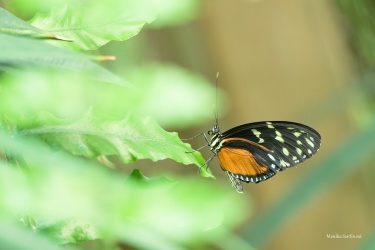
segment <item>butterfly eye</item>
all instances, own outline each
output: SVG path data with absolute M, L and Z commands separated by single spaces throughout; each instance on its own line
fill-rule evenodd
M 219 126 L 218 125 L 214 125 L 213 130 L 212 128 L 212 133 L 215 134 L 219 133 L 220 129 L 219 131 Z
M 220 133 L 220 130 L 218 125 L 214 125 L 214 126 L 211 131 L 210 129 L 208 132 L 209 135 L 215 135 Z

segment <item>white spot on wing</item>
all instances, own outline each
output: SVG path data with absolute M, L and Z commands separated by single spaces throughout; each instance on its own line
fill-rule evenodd
M 297 137 L 298 137 L 303 133 L 298 132 L 294 132 L 293 135 Z
M 304 154 L 303 153 L 303 152 L 300 148 L 296 148 L 297 153 L 300 155 Z
M 305 138 L 306 142 L 313 148 L 316 146 L 307 138 Z
M 284 142 L 284 138 L 283 140 L 282 135 L 279 131 L 275 130 L 276 134 L 276 138 L 275 139 L 283 143 Z
M 259 133 L 259 131 L 255 129 L 251 129 L 252 133 L 259 139 L 258 143 L 263 143 L 264 141 L 264 139 L 260 137 L 261 133 L 260 131 Z
M 281 166 L 285 167 L 289 167 L 291 165 L 289 163 L 284 161 L 285 160 L 281 160 L 281 162 L 280 160 Z
M 287 148 L 283 147 L 283 150 L 282 148 L 283 153 L 287 156 L 289 155 L 289 152 Z
M 276 161 L 276 159 L 272 156 L 274 155 L 268 154 L 268 156 L 272 161 Z
M 274 129 L 275 128 L 272 124 L 271 122 L 266 122 L 268 128 Z

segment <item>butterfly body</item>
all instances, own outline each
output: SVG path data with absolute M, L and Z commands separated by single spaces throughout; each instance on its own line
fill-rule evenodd
M 212 136 L 208 144 L 211 150 L 218 158 L 221 167 L 226 173 L 233 186 L 238 192 L 242 192 L 242 187 L 241 182 L 249 182 L 258 183 L 268 179 L 275 175 L 279 172 L 294 166 L 305 161 L 317 152 L 320 146 L 321 138 L 318 132 L 310 127 L 298 123 L 283 121 L 272 121 L 270 122 L 260 122 L 244 124 L 233 128 L 225 132 L 221 133 L 218 124 L 214 125 L 213 129 L 207 132 Z

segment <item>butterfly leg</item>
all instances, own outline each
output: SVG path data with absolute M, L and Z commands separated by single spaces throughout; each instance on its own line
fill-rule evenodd
M 205 133 L 203 132 L 201 133 L 196 135 L 190 138 L 182 139 L 181 140 L 185 141 L 192 140 L 200 136 L 205 135 Z
M 209 145 L 203 145 L 203 146 L 195 150 L 189 151 L 185 151 L 185 153 L 193 153 L 199 151 L 204 148 L 208 146 Z
M 207 172 L 210 163 L 214 158 L 216 155 L 214 155 L 206 161 L 205 162 L 205 163 L 200 166 L 198 172 L 199 174 L 200 172 L 202 167 L 205 166 L 206 166 L 206 170 Z
M 207 143 L 208 144 L 204 145 L 201 147 L 195 150 L 191 151 L 187 151 L 184 153 L 192 153 L 198 151 L 199 151 L 205 147 L 209 146 L 210 144 L 210 143 L 205 133 L 203 133 L 205 132 L 201 133 L 191 138 L 185 139 L 181 139 L 184 140 L 191 140 L 198 137 L 203 135 Z

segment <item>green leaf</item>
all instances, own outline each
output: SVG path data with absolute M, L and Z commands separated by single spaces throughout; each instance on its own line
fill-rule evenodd
M 12 223 L 5 219 L 0 217 L 0 232 L 1 230 L 0 239 L 0 243 L 1 249 L 24 250 L 41 250 L 39 249 L 48 250 L 59 250 L 62 249 L 53 242 L 51 240 L 40 234 L 36 234 L 35 232 L 30 231 L 18 224 Z M 72 249 L 69 247 L 67 248 L 63 248 L 67 250 Z
M 225 105 L 226 97 L 222 91 L 218 89 L 206 79 L 196 74 L 194 74 L 180 67 L 173 65 L 164 65 L 153 63 L 138 68 L 128 73 L 127 75 L 131 82 L 141 89 L 139 97 L 135 99 L 137 112 L 153 117 L 163 128 L 187 128 L 199 124 L 205 124 L 209 120 L 214 121 L 213 107 L 222 116 L 225 112 Z M 216 97 L 220 102 L 216 104 Z
M 90 107 L 95 106 L 97 116 L 108 117 L 115 117 L 115 119 L 121 119 L 132 108 L 131 95 L 135 91 L 120 85 L 97 81 L 92 81 L 90 76 L 81 72 L 70 72 L 65 70 L 32 68 L 24 69 L 18 70 L 12 70 L 10 74 L 6 74 L 1 78 L 2 86 L 0 93 L 0 114 L 8 120 L 9 125 L 20 129 L 37 127 L 41 125 L 68 123 L 81 117 L 85 114 Z M 48 117 L 44 117 L 45 112 Z M 56 117 L 48 116 L 50 114 Z
M 132 182 L 136 182 L 137 184 L 146 185 L 173 185 L 178 183 L 164 176 L 156 178 L 149 178 L 145 176 L 141 173 L 139 169 L 135 169 L 127 176 L 126 181 Z
M 196 18 L 199 13 L 199 9 L 201 2 L 197 0 L 181 0 L 177 1 L 173 0 L 154 0 L 157 4 L 158 10 L 158 16 L 155 21 L 150 24 L 150 27 L 156 28 L 172 26 L 180 25 L 188 22 Z
M 42 139 L 51 145 L 63 148 L 74 154 L 89 157 L 94 157 L 104 155 L 118 155 L 123 162 L 127 163 L 142 159 L 149 159 L 156 161 L 169 158 L 184 164 L 195 164 L 200 167 L 205 163 L 199 152 L 185 153 L 194 151 L 190 145 L 181 142 L 176 133 L 167 133 L 150 118 L 141 118 L 137 115 L 130 115 L 131 110 L 139 111 L 141 105 L 133 95 L 133 91 L 120 86 L 88 81 L 83 77 L 72 74 L 64 74 L 52 71 L 22 71 L 17 74 L 3 79 L 3 86 L 0 95 L 0 112 L 7 121 L 8 125 L 12 126 L 19 135 L 34 136 Z M 201 168 L 203 176 L 212 176 L 205 168 Z M 86 111 L 92 107 L 92 111 Z
M 10 66 L 14 67 L 27 66 L 55 68 L 76 72 L 85 73 L 95 79 L 114 83 L 118 84 L 125 85 L 124 81 L 109 71 L 90 61 L 91 57 L 77 52 L 66 49 L 56 47 L 46 43 L 44 41 L 26 37 L 22 37 L 0 34 L 0 46 L 1 50 L 0 57 L 0 66 Z
M 184 164 L 194 164 L 200 167 L 205 162 L 199 152 L 187 153 L 193 151 L 190 145 L 181 141 L 178 137 L 177 133 L 170 133 L 165 131 L 155 122 L 149 118 L 141 118 L 135 115 L 129 114 L 123 120 L 119 121 L 107 122 L 95 120 L 92 112 L 88 112 L 83 118 L 70 124 L 56 125 L 47 125 L 39 127 L 21 130 L 18 134 L 20 136 L 31 136 L 39 138 L 54 146 L 65 149 L 75 155 L 81 155 L 87 157 L 94 157 L 102 155 L 117 155 L 124 163 L 128 163 L 143 159 L 150 159 L 153 161 L 163 160 L 168 158 Z M 200 169 L 203 176 L 212 176 L 205 167 Z
M 45 37 L 49 36 L 43 31 L 18 18 L 12 14 L 2 8 L 0 8 L 0 31 L 1 33 L 5 33 L 13 35 L 22 35 L 38 37 Z
M 120 86 L 88 81 L 79 75 L 71 74 L 64 74 L 52 71 L 17 71 L 15 76 L 3 77 L 3 85 L 0 94 L 0 112 L 7 121 L 8 125 L 13 127 L 19 135 L 31 135 L 42 139 L 51 145 L 65 149 L 74 154 L 89 157 L 94 157 L 104 155 L 118 155 L 123 162 L 127 163 L 142 159 L 149 159 L 156 161 L 169 158 L 184 164 L 195 164 L 200 167 L 205 163 L 199 152 L 185 153 L 194 151 L 190 145 L 181 142 L 176 133 L 167 133 L 151 119 L 141 118 L 137 115 L 130 115 L 131 110 L 139 111 L 140 104 L 133 95 L 133 91 Z M 212 176 L 205 168 L 201 168 L 203 176 Z M 92 107 L 92 111 L 86 111 Z
M 94 226 L 90 223 L 79 218 L 72 218 L 59 221 L 52 221 L 54 222 L 49 221 L 40 225 L 39 226 L 38 231 L 42 234 L 47 235 L 48 237 L 53 239 L 60 244 L 75 243 L 85 241 L 98 239 L 99 237 Z
M 29 19 L 34 16 L 36 12 L 48 12 L 51 8 L 64 4 L 70 0 L 35 0 L 31 1 L 27 0 L 11 0 L 13 1 L 8 1 L 6 4 L 6 8 L 12 12 L 12 13 L 16 13 L 20 16 L 29 17 Z M 76 2 L 81 0 L 75 0 Z
M 73 39 L 73 42 L 65 45 L 80 50 L 94 50 L 112 40 L 121 41 L 126 40 L 138 34 L 144 25 L 155 19 L 155 15 L 152 7 L 152 2 L 147 0 L 109 0 L 105 1 L 91 1 L 81 5 L 77 4 L 53 9 L 48 15 L 37 14 L 30 23 L 43 30 L 46 30 L 59 36 Z

